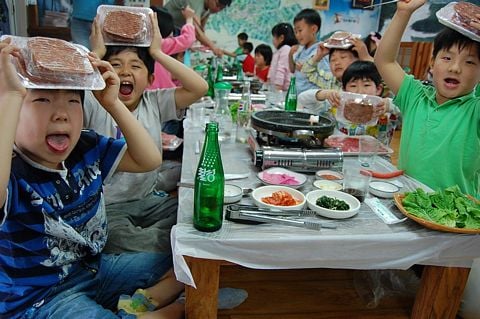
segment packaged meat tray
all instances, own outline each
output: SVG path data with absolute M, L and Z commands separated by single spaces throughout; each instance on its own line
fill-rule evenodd
M 379 106 L 383 101 L 381 97 L 363 94 L 359 94 L 347 92 L 340 92 L 340 104 L 337 109 L 336 117 L 338 121 L 345 123 L 369 125 L 370 126 L 376 125 L 378 118 L 375 114 L 375 108 Z
M 109 5 L 100 5 L 97 9 L 97 15 L 104 40 L 106 45 L 123 45 L 148 47 L 151 45 L 153 34 L 153 28 L 149 14 L 154 12 L 151 8 L 138 7 L 133 7 Z
M 325 41 L 324 46 L 328 48 L 334 48 L 347 49 L 353 46 L 353 43 L 349 40 L 352 38 L 361 38 L 361 34 L 353 34 L 347 31 L 336 31 Z
M 476 19 L 476 15 L 480 13 L 480 7 L 474 4 L 467 2 L 451 2 L 436 12 L 437 20 L 442 24 L 476 41 L 480 41 L 480 33 L 475 28 L 468 26 L 472 19 Z
M 101 90 L 106 86 L 102 76 L 98 70 L 93 66 L 88 58 L 88 49 L 80 45 L 71 43 L 60 39 L 43 37 L 23 37 L 7 35 L 2 35 L 0 41 L 10 37 L 12 45 L 17 46 L 20 50 L 20 57 L 11 57 L 21 81 L 26 88 L 39 89 L 64 89 L 87 90 Z
M 329 147 L 333 147 L 340 148 L 345 156 L 369 155 L 367 151 L 365 154 L 360 154 L 359 149 L 359 139 L 362 138 L 375 139 L 373 136 L 367 135 L 350 136 L 344 135 L 332 135 L 324 140 L 324 146 Z M 393 150 L 389 147 L 384 144 L 380 143 L 379 150 L 378 148 L 377 154 L 381 155 L 385 155 L 392 154 Z

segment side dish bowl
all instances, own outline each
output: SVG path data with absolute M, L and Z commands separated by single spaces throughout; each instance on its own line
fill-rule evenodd
M 306 194 L 306 198 L 307 204 L 309 209 L 314 210 L 318 215 L 329 218 L 336 219 L 342 219 L 349 218 L 357 214 L 360 208 L 361 202 L 353 196 L 349 194 L 339 191 L 333 190 L 314 190 Z M 333 210 L 316 205 L 317 199 L 323 196 L 326 196 L 332 198 L 344 201 L 351 207 L 347 210 Z
M 240 201 L 243 195 L 243 191 L 242 188 L 236 185 L 230 184 L 225 184 L 224 189 L 224 203 L 227 204 L 234 203 Z
M 301 210 L 304 206 L 306 201 L 305 199 L 305 195 L 299 191 L 290 187 L 284 186 L 275 186 L 264 186 L 254 189 L 251 195 L 256 205 L 261 208 L 265 208 L 277 210 Z M 271 197 L 273 193 L 281 194 L 277 192 L 284 192 L 288 194 L 296 200 L 298 204 L 286 206 L 282 205 L 277 205 L 265 203 L 262 199 L 269 197 Z
M 375 196 L 383 198 L 393 198 L 395 193 L 399 192 L 400 188 L 396 185 L 392 183 L 388 182 L 380 181 L 371 181 L 369 185 L 369 193 Z
M 320 171 L 316 171 L 315 176 L 316 179 L 321 180 L 327 180 L 336 182 L 341 184 L 343 181 L 344 176 L 343 175 L 341 172 L 339 172 L 332 170 L 318 170 Z

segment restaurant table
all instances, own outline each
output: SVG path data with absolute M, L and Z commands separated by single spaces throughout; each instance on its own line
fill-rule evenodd
M 406 269 L 416 264 L 425 265 L 410 318 L 420 319 L 435 318 L 455 318 L 473 259 L 480 256 L 480 236 L 432 231 L 408 219 L 394 224 L 387 224 L 363 202 L 357 216 L 344 220 L 328 220 L 337 225 L 337 229 L 312 230 L 275 224 L 246 225 L 225 220 L 221 229 L 213 233 L 200 232 L 192 227 L 193 205 L 193 189 L 189 187 L 179 187 L 178 223 L 173 227 L 171 234 L 175 273 L 178 280 L 186 284 L 186 318 L 191 319 L 204 319 L 217 318 L 217 300 L 220 266 L 234 264 L 255 269 L 283 269 L 322 268 L 366 270 L 373 269 Z M 260 169 L 253 166 L 251 152 L 246 144 L 228 142 L 219 144 L 226 175 L 230 178 L 246 177 L 225 182 L 245 187 L 256 187 L 261 185 L 256 175 Z M 185 123 L 184 150 L 181 182 L 187 185 L 194 182 L 194 176 L 204 137 L 202 128 L 193 126 L 187 119 Z M 395 178 L 403 184 L 402 193 L 420 187 L 429 190 L 426 186 L 407 176 Z M 391 171 L 396 168 L 384 158 L 377 157 L 372 169 L 380 171 Z M 381 203 L 395 214 L 403 217 L 395 206 L 393 200 L 382 199 Z M 344 156 L 344 167 L 357 165 L 357 158 Z M 315 175 L 310 175 L 308 184 L 299 190 L 305 193 L 314 188 L 311 184 Z M 245 196 L 240 203 L 251 203 L 251 199 Z

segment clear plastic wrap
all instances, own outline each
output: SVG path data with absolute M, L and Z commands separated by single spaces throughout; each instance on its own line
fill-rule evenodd
M 353 34 L 347 31 L 338 31 L 336 32 L 335 32 L 325 41 L 324 46 L 328 48 L 332 48 L 347 49 L 353 46 L 353 44 L 350 39 L 355 38 L 361 38 L 361 34 Z
M 378 117 L 374 116 L 376 107 L 380 105 L 383 101 L 381 97 L 363 94 L 359 94 L 347 92 L 340 92 L 340 104 L 337 109 L 336 116 L 337 120 L 344 123 L 361 124 L 372 126 L 376 124 L 378 120 Z
M 104 39 L 105 45 L 124 45 L 150 47 L 153 35 L 153 26 L 152 26 L 149 14 L 154 12 L 150 8 L 118 6 L 112 5 L 100 5 L 97 9 L 97 15 Z
M 80 45 L 71 43 L 60 39 L 43 37 L 23 37 L 7 35 L 2 35 L 0 39 L 10 38 L 13 45 L 17 46 L 20 50 L 20 57 L 11 57 L 23 84 L 26 88 L 41 89 L 57 89 L 100 90 L 105 87 L 105 83 L 101 74 L 91 63 L 88 58 L 88 49 Z
M 375 137 L 368 135 L 346 136 L 348 135 L 331 135 L 324 140 L 324 145 L 328 147 L 336 147 L 340 148 L 343 152 L 344 156 L 357 156 L 360 154 L 359 147 L 359 138 L 370 139 L 375 139 Z M 377 153 L 379 155 L 385 155 L 392 154 L 393 150 L 389 147 L 380 142 L 380 144 Z M 368 155 L 368 153 L 364 153 L 363 155 Z
M 480 41 L 480 33 L 475 29 L 468 26 L 469 21 L 467 16 L 461 17 L 457 13 L 455 9 L 456 2 L 451 2 L 436 12 L 437 20 L 442 24 L 476 41 Z M 468 3 L 469 6 L 473 6 L 478 7 L 473 4 Z

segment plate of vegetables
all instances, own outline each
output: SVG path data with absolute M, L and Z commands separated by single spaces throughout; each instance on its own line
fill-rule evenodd
M 444 190 L 428 193 L 419 188 L 412 192 L 408 192 L 404 194 L 394 194 L 395 204 L 404 215 L 427 228 L 434 230 L 440 231 L 469 234 L 476 234 L 480 233 L 480 203 L 476 200 L 462 193 L 458 186 L 452 186 Z
M 361 204 L 358 199 L 351 195 L 338 190 L 314 190 L 306 194 L 306 199 L 309 209 L 314 210 L 318 215 L 329 218 L 336 219 L 343 219 L 352 217 L 358 213 Z

